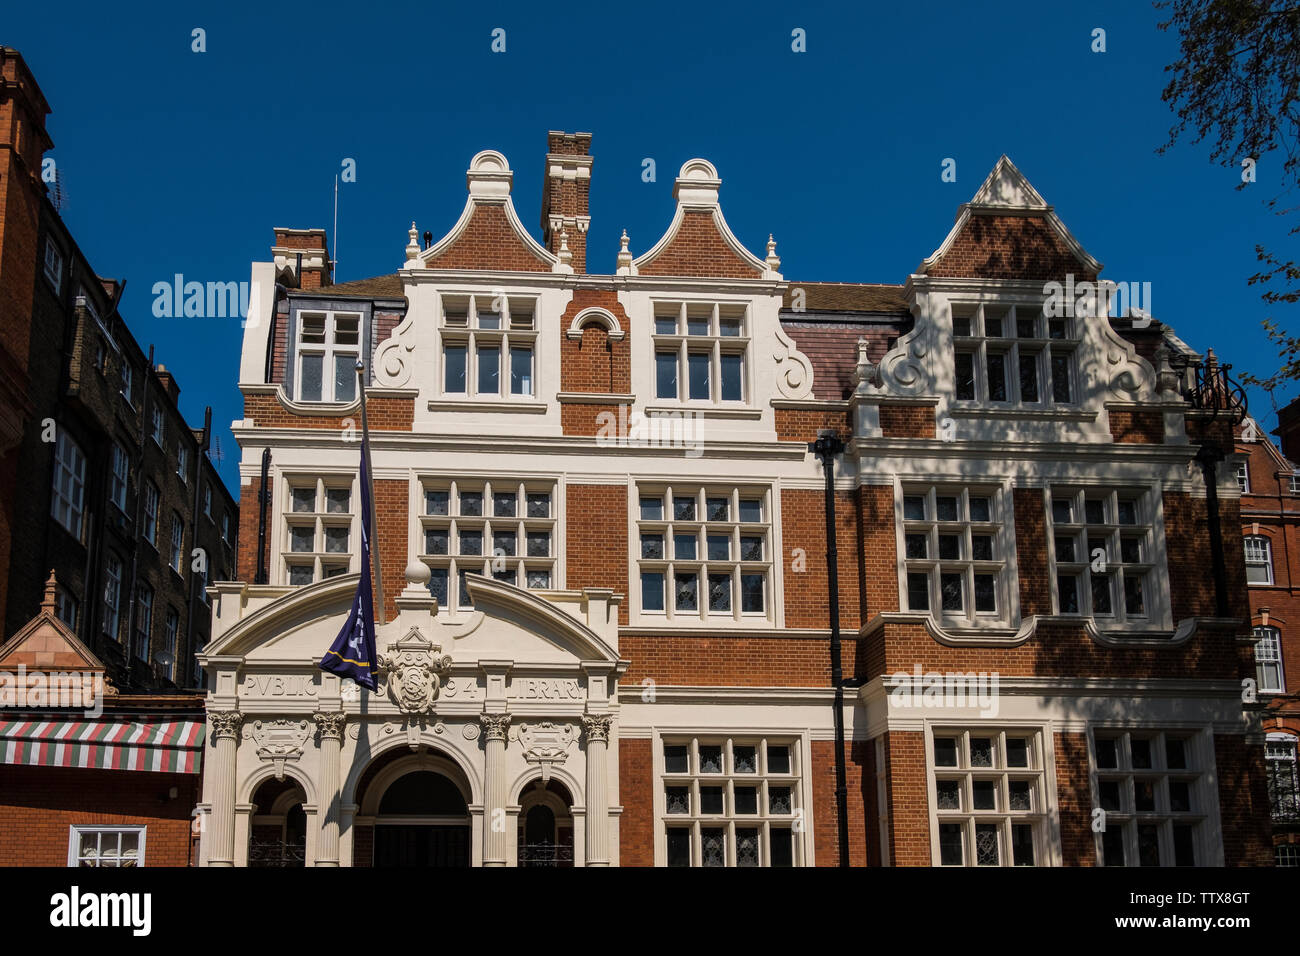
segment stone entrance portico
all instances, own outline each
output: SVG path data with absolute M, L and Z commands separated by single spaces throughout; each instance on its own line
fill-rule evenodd
M 203 794 L 200 863 L 211 866 L 248 866 L 253 821 L 271 811 L 253 800 L 266 781 L 290 779 L 300 786 L 307 822 L 305 864 L 319 866 L 373 865 L 376 825 L 447 825 L 446 812 L 419 806 L 419 788 L 404 788 L 402 816 L 382 815 L 384 795 L 408 773 L 431 773 L 447 779 L 460 792 L 468 815 L 471 865 L 510 866 L 519 861 L 518 833 L 524 792 L 556 782 L 547 793 L 568 792 L 574 865 L 617 864 L 619 802 L 616 679 L 628 666 L 618 658 L 617 614 L 621 597 L 608 590 L 528 591 L 483 576 L 469 578 L 474 610 L 454 616 L 440 612 L 426 587 L 429 571 L 419 563 L 407 567 L 407 587 L 397 599 L 398 617 L 376 628 L 382 673 L 379 692 L 372 694 L 316 667 L 345 619 L 359 578 L 352 573 L 300 588 L 215 584 L 214 638 L 200 659 L 209 676 L 208 715 L 210 730 Z

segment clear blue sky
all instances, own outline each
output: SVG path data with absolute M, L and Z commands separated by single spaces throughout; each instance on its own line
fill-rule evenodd
M 1239 371 L 1272 372 L 1277 360 L 1258 323 L 1270 313 L 1245 279 L 1255 271 L 1255 243 L 1287 249 L 1285 224 L 1263 207 L 1278 186 L 1277 160 L 1263 158 L 1257 184 L 1236 192 L 1240 172 L 1209 164 L 1207 147 L 1183 144 L 1158 157 L 1172 115 L 1159 98 L 1176 39 L 1156 29 L 1159 13 L 1139 0 L 1088 2 L 793 4 L 372 4 L 321 2 L 306 4 L 140 4 L 11 4 L 0 41 L 22 50 L 54 109 L 49 124 L 69 200 L 63 214 L 99 273 L 129 280 L 122 311 L 139 341 L 179 376 L 183 412 L 196 424 L 212 404 L 227 482 L 237 494 L 237 450 L 227 425 L 243 413 L 236 385 L 241 332 L 238 319 L 153 318 L 151 286 L 178 273 L 201 282 L 247 280 L 252 260 L 267 260 L 274 226 L 331 228 L 333 176 L 346 156 L 357 159 L 357 182 L 340 187 L 340 281 L 391 272 L 401 265 L 410 220 L 440 237 L 461 212 L 468 161 L 480 148 L 499 148 L 515 169 L 514 196 L 522 220 L 537 236 L 546 130 L 590 131 L 594 157 L 588 268 L 610 273 L 623 227 L 639 255 L 659 237 L 672 217 L 671 183 L 683 160 L 702 155 L 721 171 L 723 208 L 734 231 L 758 255 L 773 231 L 787 279 L 900 282 L 942 241 L 955 216 L 1003 151 L 1013 159 L 1115 281 L 1151 281 L 1155 312 L 1196 349 L 1211 346 Z M 1267 396 L 1255 390 L 1251 409 L 1268 428 L 1275 424 Z M 190 52 L 194 27 L 206 29 L 207 53 Z M 957 160 L 957 183 L 940 182 L 945 157 Z M 1094 27 L 1106 29 L 1107 52 L 1089 50 Z M 806 30 L 807 53 L 791 52 L 791 30 Z M 506 29 L 506 53 L 489 49 L 495 27 Z M 645 157 L 656 159 L 658 182 L 640 179 Z

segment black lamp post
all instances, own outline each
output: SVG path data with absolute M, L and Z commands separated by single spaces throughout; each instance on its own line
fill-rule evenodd
M 834 690 L 834 712 L 837 827 L 839 851 L 839 867 L 849 867 L 847 796 L 843 695 L 844 685 L 842 669 L 838 593 L 838 572 L 833 479 L 835 456 L 845 451 L 845 445 L 833 431 L 823 430 L 810 448 L 823 463 L 825 482 L 825 512 L 827 549 L 828 599 L 831 633 L 830 651 L 831 665 L 831 680 Z

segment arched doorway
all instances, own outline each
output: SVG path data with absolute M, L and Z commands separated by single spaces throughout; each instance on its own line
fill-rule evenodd
M 303 807 L 306 798 L 302 788 L 296 781 L 287 778 L 283 780 L 268 779 L 257 788 L 251 801 L 254 805 L 249 834 L 248 866 L 257 868 L 272 867 L 305 867 L 307 817 Z
M 457 782 L 438 769 L 421 767 L 409 771 L 393 780 L 380 795 L 375 821 L 373 866 L 378 867 L 464 867 L 470 864 L 470 819 L 466 798 Z
M 573 822 L 571 812 L 572 799 L 567 789 L 555 780 L 545 783 L 540 778 L 521 793 L 518 836 L 518 866 L 523 867 L 573 867 L 574 861 Z

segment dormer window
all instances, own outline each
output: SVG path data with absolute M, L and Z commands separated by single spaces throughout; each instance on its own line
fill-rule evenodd
M 1038 305 L 1005 306 L 990 303 L 975 305 L 953 305 L 955 393 L 956 401 L 1038 407 L 1076 404 L 1075 353 L 1078 344 L 1072 318 L 1047 317 Z
M 653 345 L 655 356 L 655 395 L 657 399 L 679 402 L 741 403 L 747 401 L 746 358 L 750 341 L 747 310 L 743 304 L 658 302 L 654 309 Z
M 443 369 L 442 381 L 444 394 L 491 399 L 529 398 L 535 394 L 536 299 L 497 293 L 442 297 L 443 319 L 441 326 Z
M 356 313 L 304 312 L 298 315 L 297 348 L 298 371 L 297 382 L 297 400 L 305 402 L 326 402 L 349 403 L 356 399 L 357 375 L 355 369 L 360 353 L 361 315 Z

